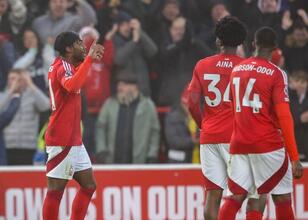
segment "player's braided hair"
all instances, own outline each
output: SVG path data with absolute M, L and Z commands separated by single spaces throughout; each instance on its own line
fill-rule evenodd
M 54 45 L 54 49 L 59 52 L 59 53 L 61 56 L 65 56 L 66 52 L 66 47 L 70 47 L 71 46 L 77 41 L 81 40 L 78 34 L 72 31 L 66 31 L 68 32 L 63 32 L 59 34 L 56 38 Z
M 255 36 L 255 41 L 256 45 L 260 47 L 260 48 L 269 49 L 275 49 L 277 46 L 277 36 L 274 30 L 270 27 L 264 26 L 266 27 L 262 27 L 256 31 Z
M 246 37 L 247 33 L 245 26 L 239 19 L 233 16 L 226 16 L 218 21 L 215 28 L 215 34 L 222 44 L 222 46 L 226 46 L 235 47 L 243 43 Z

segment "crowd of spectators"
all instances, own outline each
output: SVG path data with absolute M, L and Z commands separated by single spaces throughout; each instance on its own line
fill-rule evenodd
M 184 89 L 190 80 L 194 66 L 198 60 L 217 53 L 216 41 L 213 29 L 217 21 L 227 15 L 237 16 L 246 24 L 248 31 L 246 42 L 238 50 L 239 55 L 245 57 L 251 56 L 253 52 L 253 33 L 260 27 L 266 25 L 274 28 L 279 38 L 279 47 L 273 55 L 273 61 L 289 74 L 291 109 L 294 117 L 296 136 L 302 161 L 308 161 L 308 85 L 308 5 L 306 0 L 0 0 L 0 161 L 0 165 L 35 164 L 43 164 L 45 159 L 42 147 L 44 142 L 44 132 L 50 111 L 48 84 L 47 78 L 49 66 L 57 55 L 53 48 L 55 37 L 63 31 L 74 31 L 79 33 L 88 50 L 94 39 L 105 46 L 105 53 L 101 61 L 95 61 L 92 65 L 82 92 L 83 102 L 83 111 L 82 122 L 84 143 L 94 163 L 145 163 L 168 162 L 184 163 L 198 162 L 198 129 L 186 108 L 186 99 Z

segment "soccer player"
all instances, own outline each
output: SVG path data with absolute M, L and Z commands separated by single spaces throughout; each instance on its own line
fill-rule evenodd
M 220 211 L 218 220 L 234 220 L 237 213 L 246 197 L 250 193 L 257 193 L 262 196 L 271 193 L 276 209 L 276 220 L 294 220 L 294 215 L 291 204 L 292 180 L 292 171 L 295 178 L 301 178 L 303 170 L 300 163 L 294 136 L 293 122 L 289 107 L 287 76 L 283 71 L 269 61 L 273 50 L 277 47 L 277 38 L 275 32 L 270 27 L 263 27 L 256 32 L 255 37 L 255 42 L 256 52 L 255 56 L 247 59 L 235 67 L 232 72 L 230 79 L 233 105 L 234 119 L 235 119 L 233 132 L 230 145 L 230 157 L 228 186 L 232 194 L 225 202 Z M 260 219 L 261 213 L 255 213 L 255 219 Z M 291 164 L 290 163 L 288 155 L 290 156 Z
M 77 34 L 73 32 L 63 32 L 57 36 L 54 46 L 55 50 L 61 55 L 57 57 L 49 70 L 48 76 L 49 88 L 52 111 L 45 137 L 46 143 L 46 150 L 48 154 L 47 169 L 47 177 L 48 191 L 43 206 L 43 220 L 58 220 L 58 215 L 59 205 L 67 182 L 73 178 L 79 183 L 80 188 L 75 197 L 73 202 L 72 209 L 71 220 L 83 220 L 86 214 L 90 200 L 96 188 L 96 184 L 93 174 L 91 162 L 81 139 L 81 103 L 80 90 L 86 79 L 91 64 L 94 59 L 101 59 L 103 52 L 103 47 L 94 42 L 87 56 L 86 50 L 81 40 Z
M 205 178 L 205 186 L 207 193 L 206 205 L 204 214 L 206 220 L 217 219 L 218 213 L 223 192 L 227 187 L 227 165 L 229 158 L 229 145 L 233 127 L 233 116 L 230 98 L 229 99 L 230 83 L 230 75 L 234 66 L 240 63 L 243 59 L 236 55 L 237 47 L 243 43 L 246 37 L 246 30 L 242 22 L 236 18 L 231 16 L 227 16 L 220 20 L 216 25 L 215 30 L 215 34 L 217 38 L 217 44 L 221 51 L 219 54 L 203 59 L 197 63 L 194 70 L 193 77 L 188 88 L 189 96 L 189 109 L 193 117 L 201 129 L 200 138 L 200 156 L 203 174 Z M 200 108 L 200 99 L 201 95 L 205 98 L 204 109 L 202 114 Z

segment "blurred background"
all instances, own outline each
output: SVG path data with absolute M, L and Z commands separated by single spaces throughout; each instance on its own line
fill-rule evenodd
M 95 38 L 106 48 L 103 59 L 93 63 L 82 92 L 83 102 L 82 122 L 84 143 L 89 153 L 93 163 L 102 164 L 185 163 L 199 163 L 198 129 L 187 110 L 185 88 L 191 78 L 194 66 L 198 60 L 219 52 L 216 47 L 213 29 L 218 20 L 227 15 L 237 16 L 247 25 L 248 35 L 245 44 L 238 48 L 238 55 L 249 58 L 253 52 L 253 33 L 260 27 L 266 25 L 275 29 L 279 38 L 279 48 L 273 52 L 272 61 L 286 71 L 289 76 L 291 107 L 295 122 L 295 133 L 302 161 L 308 161 L 308 100 L 307 91 L 308 69 L 308 3 L 304 0 L 158 0 L 0 0 L 0 155 L 0 165 L 19 165 L 44 164 L 46 157 L 44 150 L 44 134 L 50 111 L 47 77 L 49 67 L 56 55 L 53 46 L 55 38 L 61 31 L 77 31 L 88 49 Z

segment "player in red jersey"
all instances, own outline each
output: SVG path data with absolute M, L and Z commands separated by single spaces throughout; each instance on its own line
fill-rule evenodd
M 43 206 L 43 220 L 58 220 L 58 214 L 59 206 L 67 181 L 73 178 L 79 183 L 80 188 L 75 197 L 72 209 L 71 220 L 83 220 L 86 214 L 90 200 L 96 188 L 96 184 L 93 174 L 91 162 L 85 148 L 82 143 L 80 121 L 81 113 L 81 103 L 80 90 L 85 81 L 93 59 L 101 59 L 103 52 L 103 47 L 95 43 L 92 46 L 87 57 L 85 48 L 81 40 L 77 34 L 73 32 L 63 32 L 56 37 L 54 48 L 60 54 L 51 66 L 48 74 L 49 88 L 52 111 L 45 137 L 46 145 L 46 150 L 48 154 L 47 169 L 47 177 L 48 191 Z
M 233 105 L 234 119 L 234 129 L 231 140 L 230 147 L 230 162 L 228 170 L 228 186 L 232 195 L 226 201 L 222 207 L 219 214 L 219 220 L 234 220 L 237 212 L 240 208 L 247 195 L 257 193 L 264 197 L 267 193 L 271 193 L 276 209 L 276 220 L 293 220 L 294 216 L 291 204 L 292 180 L 292 171 L 295 178 L 300 178 L 303 171 L 299 159 L 295 142 L 292 117 L 289 108 L 287 77 L 283 71 L 269 61 L 271 56 L 272 51 L 277 47 L 275 31 L 268 27 L 263 27 L 256 32 L 255 37 L 256 55 L 242 62 L 233 69 L 230 79 Z M 255 212 L 255 217 L 249 219 L 261 219 L 262 213 Z M 288 154 L 291 160 L 291 166 L 289 161 Z
M 205 186 L 207 193 L 206 205 L 204 214 L 206 220 L 217 219 L 218 212 L 223 192 L 227 187 L 227 165 L 229 158 L 229 145 L 233 127 L 233 116 L 230 98 L 229 99 L 230 83 L 230 75 L 234 66 L 240 63 L 243 59 L 236 55 L 237 47 L 243 43 L 246 37 L 246 30 L 243 24 L 236 17 L 227 16 L 219 21 L 215 28 L 215 32 L 217 39 L 217 43 L 221 50 L 221 53 L 201 60 L 196 64 L 191 82 L 188 89 L 189 94 L 189 109 L 193 117 L 201 129 L 200 138 L 200 155 L 202 170 L 205 180 Z M 204 109 L 202 114 L 200 108 L 200 99 L 201 95 L 205 98 Z

